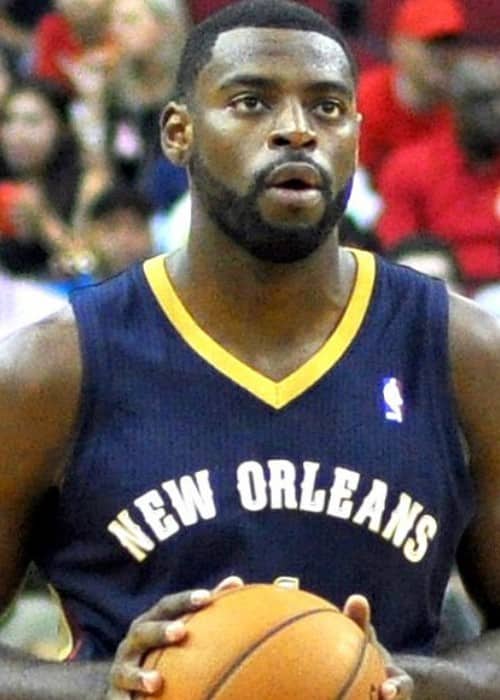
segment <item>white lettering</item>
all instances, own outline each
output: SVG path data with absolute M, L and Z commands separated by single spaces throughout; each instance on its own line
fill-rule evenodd
M 262 510 L 266 507 L 268 502 L 267 493 L 267 486 L 262 466 L 257 461 L 248 461 L 241 464 L 237 470 L 237 488 L 240 495 L 241 506 L 250 511 L 255 512 Z
M 170 480 L 162 484 L 162 488 L 168 495 L 183 525 L 188 526 L 195 524 L 199 521 L 198 515 L 205 520 L 213 519 L 216 515 L 216 509 L 213 492 L 210 482 L 210 475 L 208 470 L 202 470 L 195 473 L 194 478 L 187 475 L 182 477 L 179 481 L 179 486 L 175 481 Z
M 327 514 L 336 517 L 348 520 L 351 516 L 354 504 L 351 499 L 353 492 L 358 488 L 360 477 L 359 473 L 353 471 L 342 467 L 335 467 L 334 472 L 335 476 L 333 484 L 330 490 L 330 497 Z
M 127 549 L 132 556 L 139 562 L 145 561 L 148 553 L 153 551 L 155 547 L 154 543 L 132 519 L 127 510 L 123 510 L 117 515 L 116 519 L 109 523 L 107 528 L 109 532 L 115 536 L 123 547 Z
M 395 547 L 401 547 L 408 536 L 410 531 L 413 527 L 417 518 L 423 510 L 423 506 L 417 501 L 413 502 L 410 496 L 404 492 L 401 493 L 398 505 L 392 513 L 389 521 L 382 532 L 382 537 L 387 540 L 391 540 Z
M 326 492 L 323 488 L 315 490 L 315 485 L 316 477 L 320 467 L 320 463 L 306 461 L 303 466 L 304 470 L 304 475 L 301 487 L 300 510 L 303 511 L 320 513 L 324 510 L 326 499 Z
M 268 460 L 268 466 L 270 473 L 269 488 L 270 486 L 271 509 L 297 509 L 298 506 L 295 487 L 296 472 L 294 464 L 287 460 L 276 460 Z
M 438 525 L 436 520 L 433 516 L 426 514 L 421 517 L 416 526 L 415 531 L 415 538 L 409 538 L 403 549 L 403 553 L 407 560 L 413 563 L 419 563 L 424 557 L 427 552 L 430 543 L 434 538 L 438 529 Z
M 364 499 L 359 509 L 353 518 L 353 522 L 358 525 L 364 525 L 365 521 L 368 520 L 368 529 L 375 533 L 379 533 L 381 526 L 388 491 L 388 487 L 386 483 L 378 479 L 374 479 L 370 491 Z
M 137 498 L 133 504 L 140 510 L 145 520 L 159 541 L 164 541 L 180 530 L 180 527 L 173 515 L 167 514 L 164 502 L 161 495 L 158 491 L 154 489 Z

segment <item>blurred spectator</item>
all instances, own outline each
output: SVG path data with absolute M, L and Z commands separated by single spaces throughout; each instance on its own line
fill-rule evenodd
M 452 248 L 445 242 L 430 233 L 422 233 L 417 235 L 406 238 L 387 252 L 387 257 L 397 263 L 444 281 L 450 290 L 457 293 L 464 294 L 463 277 L 460 266 Z
M 11 67 L 7 54 L 0 48 L 0 106 L 9 91 L 16 77 Z
M 168 208 L 187 188 L 187 179 L 185 171 L 168 162 L 162 155 L 160 139 L 159 118 L 162 110 L 173 92 L 176 71 L 186 31 L 185 17 L 178 3 L 173 0 L 112 0 L 110 30 L 121 56 L 105 94 L 105 116 L 109 157 L 117 176 L 142 190 L 157 208 Z
M 30 66 L 34 29 L 45 13 L 51 8 L 51 0 L 0 0 L 0 45 L 6 49 L 13 64 L 22 75 L 29 72 Z
M 389 46 L 392 63 L 372 67 L 361 73 L 358 94 L 358 107 L 363 116 L 360 150 L 360 160 L 376 183 L 380 167 L 389 154 L 397 148 L 450 123 L 450 112 L 447 103 L 450 69 L 454 60 L 458 39 L 465 29 L 464 17 L 457 0 L 403 0 L 394 13 L 389 40 Z
M 101 278 L 118 273 L 130 265 L 154 255 L 150 222 L 152 208 L 149 202 L 139 193 L 129 187 L 118 185 L 105 190 L 92 202 L 88 212 L 88 236 L 87 241 L 96 259 L 95 276 Z
M 56 82 L 70 92 L 78 91 L 78 87 L 74 85 L 74 81 L 82 70 L 86 72 L 93 70 L 94 64 L 113 63 L 116 59 L 114 48 L 108 37 L 108 13 L 111 0 L 53 0 L 56 10 L 43 16 L 36 29 L 34 40 L 34 61 L 33 72 L 38 77 Z
M 472 52 L 457 63 L 453 80 L 453 102 L 455 113 L 455 128 L 451 128 L 413 145 L 403 148 L 388 160 L 380 177 L 380 191 L 386 206 L 378 225 L 378 232 L 384 247 L 389 248 L 405 237 L 421 230 L 430 230 L 452 246 L 463 270 L 466 282 L 473 285 L 500 279 L 500 56 L 495 53 Z
M 83 164 L 78 144 L 68 121 L 68 100 L 65 94 L 53 84 L 32 80 L 13 86 L 2 104 L 0 112 L 0 230 L 0 259 L 12 272 L 28 274 L 49 274 L 52 264 L 60 258 L 75 261 L 79 253 L 79 244 L 70 233 L 72 225 L 80 210 L 86 206 L 86 199 L 96 188 L 87 183 L 94 180 L 94 173 L 86 170 Z

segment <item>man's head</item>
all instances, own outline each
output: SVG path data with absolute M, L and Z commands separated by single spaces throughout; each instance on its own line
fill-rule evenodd
M 92 36 L 106 24 L 111 0 L 55 0 L 55 6 L 69 21 L 77 32 L 90 33 Z
M 163 139 L 166 153 L 175 162 L 189 166 L 195 204 L 220 231 L 258 258 L 279 262 L 298 260 L 312 253 L 332 232 L 346 205 L 356 164 L 359 117 L 355 101 L 356 70 L 354 60 L 341 35 L 323 17 L 300 5 L 282 0 L 245 0 L 223 10 L 196 27 L 186 44 L 179 70 L 177 84 L 177 102 L 169 105 L 163 117 Z
M 458 131 L 461 141 L 472 157 L 482 160 L 488 160 L 496 157 L 500 152 L 500 56 L 495 52 L 484 51 L 465 54 L 457 63 L 454 70 L 452 80 L 452 97 Z
M 412 87 L 428 100 L 439 99 L 447 95 L 451 68 L 455 58 L 456 49 L 459 39 L 465 30 L 465 20 L 463 11 L 458 0 L 403 0 L 395 11 L 390 30 L 390 47 L 394 62 L 400 74 L 411 83 Z
M 116 185 L 101 193 L 93 202 L 88 213 L 89 224 L 88 242 L 96 256 L 99 268 L 98 273 L 103 276 L 117 273 L 135 262 L 142 260 L 152 255 L 153 251 L 152 238 L 150 227 L 150 218 L 152 211 L 150 203 L 139 193 L 127 186 Z

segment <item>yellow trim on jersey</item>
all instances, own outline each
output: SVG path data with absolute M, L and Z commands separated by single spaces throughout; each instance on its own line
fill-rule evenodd
M 59 610 L 57 654 L 53 660 L 62 662 L 68 659 L 73 651 L 74 647 L 74 639 L 72 630 L 67 618 L 61 599 L 57 591 L 50 583 L 48 586 L 52 599 Z
M 300 367 L 282 380 L 275 381 L 263 375 L 235 357 L 221 346 L 198 325 L 179 299 L 169 279 L 165 264 L 166 255 L 160 255 L 148 260 L 144 264 L 145 276 L 162 310 L 187 344 L 200 356 L 222 374 L 273 408 L 280 409 L 304 393 L 326 374 L 343 356 L 355 338 L 365 318 L 373 291 L 375 279 L 375 257 L 369 252 L 351 249 L 357 261 L 357 270 L 355 284 L 345 311 L 338 325 L 324 345 L 308 360 Z

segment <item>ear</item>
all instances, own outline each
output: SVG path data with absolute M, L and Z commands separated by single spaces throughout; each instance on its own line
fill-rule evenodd
M 355 157 L 356 167 L 360 166 L 359 165 L 359 153 L 360 135 L 360 131 L 363 119 L 363 115 L 359 112 L 357 112 L 356 117 L 357 135 L 356 152 Z
M 186 106 L 174 102 L 170 102 L 163 111 L 160 122 L 162 147 L 165 154 L 173 164 L 184 166 L 188 163 L 192 147 L 193 137 L 193 127 L 190 115 Z

